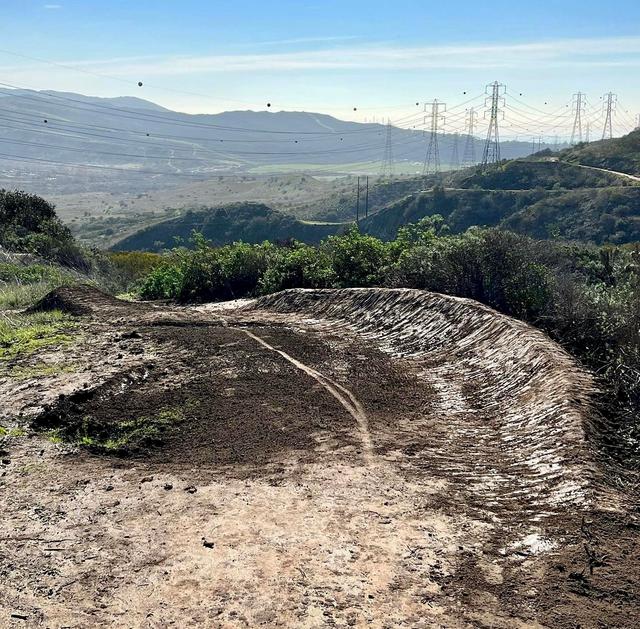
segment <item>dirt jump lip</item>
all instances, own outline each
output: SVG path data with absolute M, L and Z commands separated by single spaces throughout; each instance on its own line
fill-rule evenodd
M 162 609 L 163 621 L 204 626 L 476 626 L 586 626 L 598 616 L 623 621 L 630 610 L 625 581 L 636 567 L 622 561 L 614 571 L 603 557 L 621 542 L 631 558 L 632 538 L 622 536 L 621 496 L 604 489 L 603 471 L 592 449 L 594 382 L 561 348 L 540 331 L 471 301 L 417 290 L 374 289 L 292 290 L 251 300 L 195 307 L 121 302 L 90 287 L 66 288 L 44 299 L 38 308 L 64 308 L 83 317 L 84 340 L 67 350 L 79 364 L 78 372 L 49 380 L 46 408 L 33 414 L 36 436 L 15 446 L 6 479 L 14 488 L 4 508 L 0 540 L 21 537 L 68 539 L 73 549 L 88 539 L 90 560 L 68 550 L 43 555 L 35 543 L 11 559 L 14 579 L 0 590 L 0 607 L 49 624 L 85 624 L 141 626 Z M 26 387 L 11 399 L 15 411 L 35 406 L 38 389 Z M 45 440 L 51 429 L 81 446 L 70 449 Z M 32 582 L 47 584 L 56 595 L 24 594 Z M 95 593 L 96 574 L 105 585 Z
M 479 498 L 498 508 L 500 503 L 524 495 L 532 517 L 555 512 L 559 505 L 587 502 L 597 474 L 586 435 L 593 411 L 591 401 L 594 390 L 592 378 L 578 368 L 569 356 L 541 332 L 469 300 L 409 289 L 290 290 L 257 299 L 194 310 L 121 302 L 88 286 L 62 289 L 44 298 L 37 308 L 65 306 L 69 312 L 100 313 L 100 317 L 137 323 L 145 340 L 172 348 L 176 371 L 161 372 L 168 358 L 161 353 L 146 378 L 125 397 L 118 387 L 99 385 L 95 396 L 79 393 L 87 402 L 56 416 L 97 416 L 99 430 L 127 412 L 127 404 L 140 414 L 190 406 L 171 445 L 178 448 L 177 438 L 203 441 L 209 416 L 217 417 L 223 431 L 214 438 L 224 442 L 223 432 L 239 430 L 228 416 L 224 421 L 217 409 L 234 406 L 236 400 L 216 398 L 217 410 L 202 403 L 208 388 L 225 385 L 218 379 L 208 384 L 201 371 L 216 372 L 215 362 L 227 361 L 236 381 L 256 378 L 252 391 L 268 388 L 267 396 L 290 395 L 296 387 L 307 396 L 314 383 L 334 400 L 324 400 L 322 406 L 337 403 L 351 418 L 338 432 L 360 433 L 360 454 L 371 464 L 377 451 L 389 450 L 395 437 L 383 426 L 380 436 L 370 429 L 366 398 L 362 401 L 347 377 L 333 378 L 322 365 L 339 344 L 332 336 L 345 334 L 351 342 L 376 351 L 368 360 L 383 362 L 412 374 L 406 395 L 421 391 L 418 397 L 430 399 L 428 416 L 438 412 L 447 417 L 447 431 L 458 436 L 455 444 L 440 443 L 432 429 L 432 443 L 417 441 L 411 447 L 417 461 L 438 461 L 437 470 L 475 488 Z M 390 401 L 373 404 L 379 414 L 397 415 Z M 310 447 L 309 437 L 293 438 L 293 432 L 287 434 L 291 447 Z M 253 363 L 258 366 L 261 360 L 269 364 L 261 373 L 251 375 Z M 176 374 L 183 380 L 175 391 L 168 390 Z M 238 420 L 245 428 L 260 433 L 260 426 Z M 287 431 L 277 422 L 269 430 L 280 434 Z M 215 468 L 216 457 L 198 462 Z M 355 386 L 363 389 L 373 384 L 355 380 Z M 222 456 L 221 461 L 245 460 L 238 454 L 236 458 Z M 235 417 L 252 415 L 237 407 Z M 40 422 L 51 425 L 51 411 Z M 230 444 L 231 451 L 242 450 L 242 444 Z M 342 360 L 354 363 L 348 353 Z M 304 351 L 313 360 L 304 362 Z

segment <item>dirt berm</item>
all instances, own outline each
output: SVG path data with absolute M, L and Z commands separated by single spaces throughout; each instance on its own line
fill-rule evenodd
M 85 287 L 63 289 L 45 299 L 40 308 L 59 307 L 80 316 L 74 342 L 11 364 L 23 377 L 1 377 L 2 424 L 28 426 L 27 436 L 8 438 L 0 486 L 3 497 L 0 529 L 0 626 L 139 627 L 634 627 L 640 625 L 637 504 L 627 488 L 616 486 L 596 447 L 603 424 L 593 406 L 594 382 L 562 349 L 537 330 L 471 301 L 413 290 L 356 289 L 321 291 L 291 290 L 259 299 L 191 307 L 121 302 Z M 59 367 L 40 376 L 24 376 L 40 362 Z

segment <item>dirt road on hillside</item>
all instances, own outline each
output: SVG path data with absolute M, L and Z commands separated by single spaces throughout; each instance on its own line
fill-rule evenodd
M 613 487 L 598 452 L 592 381 L 562 350 L 537 331 L 471 302 L 415 291 L 291 291 L 251 302 L 185 308 L 118 302 L 87 288 L 64 289 L 46 303 L 81 315 L 81 331 L 73 345 L 25 361 L 55 361 L 70 368 L 41 378 L 0 378 L 1 424 L 26 426 L 26 433 L 6 440 L 0 475 L 0 626 L 15 627 L 563 627 L 635 627 L 640 623 L 638 546 L 640 522 L 633 497 Z M 127 456 L 98 454 L 80 446 L 52 442 L 44 428 L 88 418 L 101 426 L 170 411 L 181 412 L 181 421 L 156 444 Z

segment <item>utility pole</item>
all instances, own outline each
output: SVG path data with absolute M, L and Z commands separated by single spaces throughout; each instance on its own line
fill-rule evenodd
M 585 93 L 579 92 L 573 95 L 573 102 L 574 120 L 570 143 L 572 145 L 576 145 L 576 137 L 577 139 L 577 143 L 581 143 L 583 141 L 582 130 L 582 118 L 585 108 Z
M 366 182 L 365 203 L 365 218 L 369 217 L 368 216 L 369 198 L 369 177 L 367 174 L 366 178 Z
M 486 93 L 489 94 L 489 88 L 491 88 L 491 94 L 485 100 L 485 117 L 488 112 L 490 120 L 483 153 L 482 166 L 485 167 L 489 164 L 500 162 L 500 147 L 498 121 L 500 113 L 500 106 L 504 104 L 504 94 L 506 90 L 506 86 L 496 81 L 486 87 Z M 486 104 L 490 102 L 490 106 Z
M 360 176 L 358 176 L 357 179 L 357 185 L 356 206 L 356 224 L 359 225 L 359 218 L 360 196 Z
M 381 176 L 392 178 L 394 171 L 394 162 L 392 142 L 392 127 L 390 119 L 388 119 L 386 129 L 386 137 L 383 161 L 381 172 Z
M 603 130 L 602 139 L 610 139 L 613 137 L 612 122 L 612 115 L 616 105 L 617 96 L 610 92 L 603 96 L 604 101 L 602 106 L 605 110 L 605 120 Z
M 451 158 L 450 163 L 453 169 L 456 170 L 460 168 L 460 163 L 458 147 L 459 141 L 459 133 L 456 132 L 454 135 Z
M 425 115 L 427 110 L 427 106 L 431 106 L 430 125 L 430 134 L 428 146 L 423 166 L 423 176 L 431 173 L 438 174 L 440 171 L 440 159 L 438 142 L 439 126 L 441 122 L 444 124 L 444 113 L 446 110 L 446 103 L 441 103 L 436 99 L 430 103 L 425 103 L 424 108 Z M 426 127 L 426 114 L 424 120 Z
M 467 166 L 476 165 L 475 142 L 475 127 L 478 115 L 474 108 L 470 108 L 467 112 L 466 123 L 466 137 L 463 156 L 463 165 Z

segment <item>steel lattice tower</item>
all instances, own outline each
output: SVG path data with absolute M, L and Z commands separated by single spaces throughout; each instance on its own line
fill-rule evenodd
M 458 149 L 459 141 L 459 136 L 460 134 L 456 132 L 453 139 L 452 151 L 450 163 L 451 167 L 455 170 L 460 169 L 459 147 Z
M 636 125 L 634 130 L 640 130 L 640 114 L 637 114 L 636 119 Z
M 475 131 L 475 127 L 478 115 L 474 108 L 470 108 L 467 112 L 466 123 L 466 136 L 463 157 L 463 165 L 468 166 L 477 164 L 475 148 L 475 139 L 474 135 Z
M 427 110 L 427 106 L 431 105 L 430 126 L 430 134 L 428 146 L 423 166 L 423 176 L 432 173 L 436 174 L 440 172 L 440 160 L 438 140 L 440 122 L 444 123 L 444 116 L 443 114 L 446 110 L 446 103 L 441 103 L 436 99 L 430 103 L 425 103 L 425 115 Z M 425 127 L 426 125 L 426 115 L 425 117 Z
M 572 145 L 576 144 L 576 137 L 579 144 L 583 141 L 582 128 L 582 118 L 585 108 L 585 93 L 579 92 L 572 96 L 573 98 L 574 120 L 570 143 Z
M 381 177 L 392 177 L 394 173 L 394 162 L 392 140 L 392 127 L 390 119 L 388 119 L 386 127 L 386 136 L 384 153 L 383 162 L 381 170 Z
M 602 106 L 605 110 L 605 119 L 602 136 L 602 139 L 610 139 L 613 137 L 612 120 L 613 111 L 615 110 L 617 96 L 610 92 L 603 96 L 604 101 Z
M 485 101 L 486 110 L 485 114 L 489 113 L 490 120 L 483 152 L 482 163 L 483 167 L 491 163 L 496 163 L 500 161 L 500 146 L 498 121 L 500 113 L 500 106 L 505 104 L 503 96 L 506 90 L 506 86 L 497 81 L 487 86 L 487 95 L 489 87 L 491 90 L 491 94 Z M 490 102 L 490 105 L 486 105 Z

